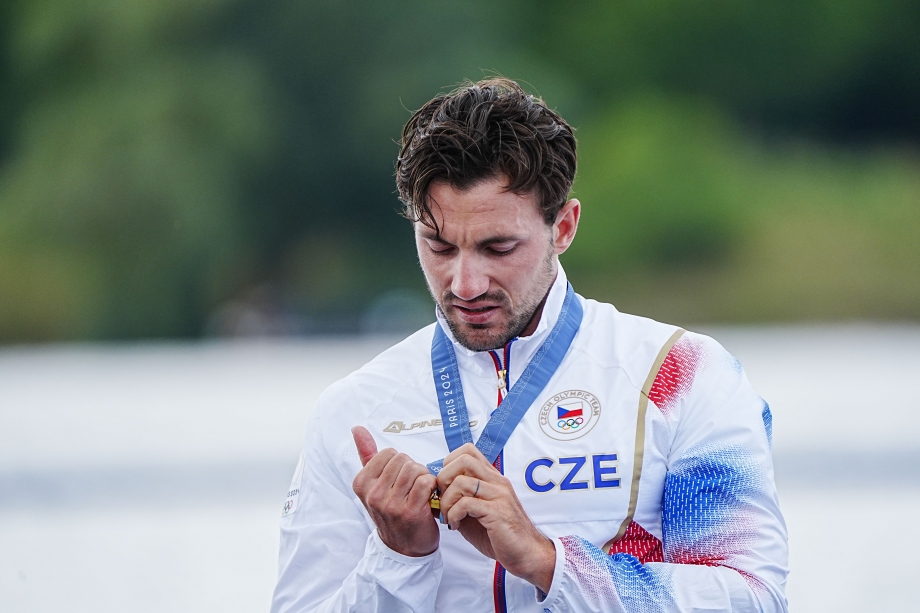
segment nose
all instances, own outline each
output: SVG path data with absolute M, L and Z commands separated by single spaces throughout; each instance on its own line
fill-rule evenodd
M 470 301 L 480 296 L 488 291 L 490 281 L 485 267 L 474 254 L 462 254 L 456 260 L 451 286 L 452 293 L 458 298 L 465 301 Z

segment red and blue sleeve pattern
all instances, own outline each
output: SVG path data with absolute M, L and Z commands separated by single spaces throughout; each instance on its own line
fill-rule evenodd
M 642 488 L 661 488 L 661 541 L 633 521 L 620 543 L 611 545 L 609 553 L 575 535 L 556 539 L 557 565 L 552 588 L 543 603 L 545 611 L 564 612 L 611 611 L 630 613 L 689 611 L 723 611 L 786 612 L 784 589 L 787 567 L 786 530 L 776 496 L 771 455 L 772 417 L 768 405 L 754 392 L 736 359 L 708 337 L 687 333 L 672 346 L 647 396 L 670 426 L 671 444 L 664 484 L 643 483 Z M 643 537 L 631 545 L 623 542 L 637 539 L 636 535 Z

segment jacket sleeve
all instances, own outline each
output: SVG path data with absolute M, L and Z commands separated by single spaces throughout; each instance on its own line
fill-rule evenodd
M 654 409 L 661 411 L 673 431 L 662 500 L 662 562 L 642 562 L 627 553 L 607 554 L 594 545 L 574 535 L 555 539 L 556 567 L 551 588 L 542 603 L 546 611 L 561 612 L 617 611 L 626 613 L 711 611 L 786 612 L 787 533 L 776 495 L 771 454 L 772 418 L 768 405 L 752 389 L 738 361 L 708 337 L 687 333 L 671 348 L 648 395 Z
M 442 572 L 440 550 L 424 557 L 409 557 L 391 550 L 382 542 L 358 499 L 351 489 L 351 479 L 361 466 L 356 451 L 339 433 L 332 432 L 322 415 L 343 414 L 326 408 L 348 406 L 342 401 L 352 401 L 349 395 L 327 391 L 320 399 L 308 426 L 304 450 L 282 514 L 279 560 L 279 575 L 271 607 L 272 613 L 341 612 L 346 611 L 416 613 L 432 611 Z M 340 441 L 338 457 L 328 452 L 327 446 L 335 446 Z

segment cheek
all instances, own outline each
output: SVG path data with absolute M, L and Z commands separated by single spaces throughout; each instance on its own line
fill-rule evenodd
M 419 262 L 427 282 L 430 287 L 438 289 L 444 286 L 447 275 L 447 268 L 444 262 L 432 254 L 419 252 Z
M 545 250 L 535 248 L 530 248 L 525 252 L 517 253 L 511 256 L 506 263 L 505 269 L 513 269 L 515 272 L 514 278 L 517 282 L 526 284 L 528 281 L 540 276 L 545 266 L 546 255 Z

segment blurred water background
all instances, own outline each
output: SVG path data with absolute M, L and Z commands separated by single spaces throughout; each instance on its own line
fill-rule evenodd
M 275 575 L 280 514 L 312 404 L 328 382 L 359 366 L 393 341 L 389 336 L 284 341 L 175 343 L 123 346 L 22 347 L 0 350 L 0 385 L 6 405 L 0 445 L 0 610 L 21 612 L 194 611 L 246 612 L 267 610 Z M 790 532 L 792 572 L 787 589 L 793 611 L 914 611 L 920 534 L 913 519 L 920 514 L 920 450 L 915 443 L 920 417 L 912 392 L 920 367 L 920 326 L 851 326 L 709 328 L 741 360 L 757 390 L 771 403 L 774 414 L 774 451 L 779 492 Z
M 911 0 L 715 0 L 711 2 L 562 3 L 538 0 L 403 3 L 227 0 L 0 0 L 0 611 L 249 611 L 266 609 L 275 571 L 277 519 L 313 400 L 325 386 L 433 316 L 406 221 L 399 217 L 392 175 L 400 130 L 413 108 L 463 80 L 502 73 L 542 96 L 577 128 L 580 167 L 573 192 L 585 205 L 578 238 L 562 260 L 578 292 L 630 311 L 714 334 L 739 357 L 774 410 L 778 481 L 792 536 L 790 596 L 794 611 L 914 610 L 909 591 L 920 570 L 912 557 L 920 542 L 913 519 L 920 511 L 920 403 L 916 396 L 920 356 L 920 4 Z

